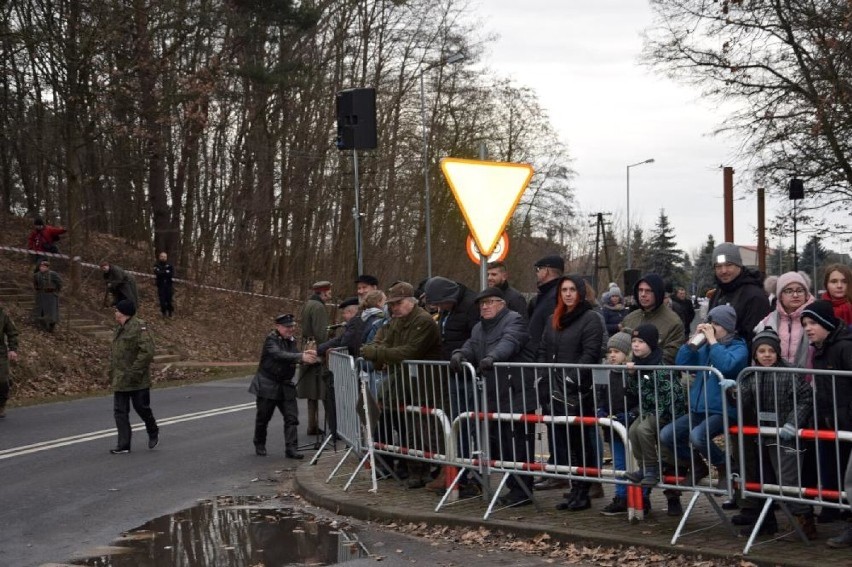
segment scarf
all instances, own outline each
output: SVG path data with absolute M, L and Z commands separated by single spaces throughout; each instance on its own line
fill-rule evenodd
M 580 318 L 583 314 L 591 309 L 591 307 L 587 301 L 581 301 L 573 310 L 563 313 L 559 320 L 560 326 L 561 329 L 565 329 L 573 322 Z
M 842 320 L 848 325 L 852 325 L 852 304 L 845 298 L 833 298 L 826 292 L 820 298 L 831 301 L 834 311 L 835 316 Z

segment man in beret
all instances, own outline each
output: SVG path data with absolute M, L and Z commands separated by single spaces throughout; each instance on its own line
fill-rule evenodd
M 115 331 L 111 348 L 109 373 L 114 396 L 114 414 L 118 435 L 116 447 L 109 452 L 114 454 L 130 453 L 132 432 L 129 417 L 130 404 L 143 421 L 148 435 L 148 449 L 157 447 L 159 429 L 150 407 L 150 365 L 154 357 L 155 345 L 144 321 L 136 317 L 136 305 L 128 299 L 122 299 L 114 305 L 114 315 L 118 326 Z
M 371 275 L 361 273 L 355 281 L 356 285 L 356 294 L 359 301 L 364 299 L 366 294 L 371 291 L 377 290 L 379 286 L 379 282 L 377 278 Z
M 296 324 L 294 316 L 290 314 L 276 316 L 274 329 L 266 336 L 258 368 L 248 391 L 256 396 L 256 416 L 253 442 L 257 456 L 267 456 L 266 442 L 268 425 L 277 407 L 284 421 L 285 457 L 295 459 L 302 459 L 303 455 L 298 452 L 298 409 L 295 386 L 293 380 L 297 363 L 314 364 L 318 359 L 315 351 L 307 350 L 303 352 L 298 351 L 294 335 Z
M 380 328 L 373 342 L 361 347 L 361 355 L 367 360 L 372 362 L 377 370 L 387 369 L 388 377 L 382 384 L 378 397 L 385 410 L 378 428 L 379 439 L 390 440 L 392 430 L 397 431 L 410 447 L 424 448 L 429 446 L 429 442 L 419 436 L 418 428 L 414 425 L 406 428 L 406 421 L 411 418 L 392 409 L 407 405 L 422 405 L 433 386 L 430 382 L 435 376 L 429 373 L 416 377 L 408 374 L 408 368 L 401 365 L 404 360 L 438 360 L 441 353 L 440 333 L 437 324 L 429 313 L 418 305 L 413 286 L 406 282 L 397 282 L 388 290 L 387 299 L 392 318 L 390 323 Z M 418 461 L 409 461 L 408 466 L 409 488 L 421 488 L 428 482 L 428 466 Z
M 532 413 L 538 405 L 531 374 L 524 382 L 521 373 L 510 369 L 495 369 L 494 362 L 522 362 L 534 360 L 533 353 L 526 348 L 529 341 L 529 336 L 522 315 L 508 308 L 501 288 L 490 287 L 477 294 L 476 301 L 480 311 L 481 319 L 475 326 L 470 337 L 462 347 L 453 352 L 450 364 L 451 370 L 460 371 L 462 362 L 470 362 L 482 377 L 489 412 L 514 413 Z M 491 429 L 490 458 L 507 461 L 528 462 L 534 453 L 534 427 L 523 423 L 515 423 L 510 427 L 499 426 L 493 421 Z M 512 476 L 508 482 L 510 493 L 499 500 L 500 505 L 505 506 L 528 504 L 532 488 L 532 476 Z
M 304 306 L 301 313 L 302 338 L 304 350 L 316 350 L 317 345 L 321 344 L 328 340 L 329 315 L 325 305 L 331 298 L 332 283 L 325 280 L 316 282 L 311 286 L 312 294 Z M 320 358 L 314 363 L 302 366 L 297 388 L 298 398 L 307 399 L 308 415 L 307 435 L 323 435 L 324 431 L 319 428 L 318 415 L 319 400 L 323 400 L 324 412 L 327 416 L 325 401 L 327 386 Z

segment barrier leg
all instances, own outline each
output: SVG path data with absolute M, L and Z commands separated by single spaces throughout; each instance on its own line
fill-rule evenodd
M 487 520 L 493 512 L 495 505 L 498 499 L 501 492 L 509 478 L 509 473 L 504 473 L 501 478 L 500 482 L 491 499 L 488 507 L 482 520 Z
M 461 474 L 454 474 L 449 486 L 435 508 L 435 512 L 439 512 L 444 505 L 449 501 L 456 501 L 458 498 L 458 490 L 457 486 L 461 478 Z
M 318 459 L 323 452 L 326 447 L 332 440 L 335 435 L 331 434 L 326 437 L 326 438 L 317 451 L 314 456 L 309 463 L 311 465 L 315 465 Z
M 347 457 L 352 453 L 352 449 L 350 446 L 338 463 L 331 472 L 327 479 L 326 478 L 326 483 L 329 483 L 330 481 L 336 474 L 343 464 Z M 310 464 L 314 464 L 313 460 Z

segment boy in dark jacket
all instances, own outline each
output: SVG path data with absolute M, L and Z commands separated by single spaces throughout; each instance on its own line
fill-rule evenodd
M 678 378 L 663 370 L 649 371 L 641 369 L 642 366 L 662 365 L 663 353 L 658 345 L 659 333 L 653 324 L 641 324 L 633 331 L 631 344 L 633 359 L 627 366 L 630 373 L 629 389 L 639 397 L 638 419 L 631 424 L 628 434 L 634 455 L 639 463 L 639 469 L 624 476 L 632 481 L 638 483 L 647 488 L 653 487 L 659 482 L 660 458 L 657 448 L 657 439 L 659 430 L 676 419 L 686 414 L 686 400 L 683 388 Z
M 799 472 L 804 465 L 797 435 L 799 430 L 810 426 L 813 403 L 813 390 L 800 374 L 784 371 L 788 366 L 781 354 L 781 340 L 773 328 L 769 327 L 756 334 L 752 342 L 751 355 L 753 363 L 757 366 L 766 367 L 765 371 L 747 373 L 740 382 L 739 400 L 744 408 L 752 408 L 755 414 L 765 418 L 774 417 L 761 425 L 778 427 L 778 438 L 766 440 L 758 438 L 759 444 L 745 444 L 745 450 L 754 450 L 767 456 L 781 485 L 793 487 L 803 486 Z M 797 516 L 800 526 L 809 539 L 816 539 L 816 529 L 811 506 L 792 502 L 787 504 L 790 512 Z M 777 523 L 774 513 L 771 509 L 760 528 L 760 535 L 777 533 Z M 746 528 L 740 533 L 744 536 L 750 536 L 753 528 Z M 746 482 L 752 482 L 763 479 L 747 479 Z

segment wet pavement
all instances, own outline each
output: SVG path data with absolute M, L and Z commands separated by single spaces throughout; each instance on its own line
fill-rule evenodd
M 434 512 L 440 496 L 422 489 L 410 490 L 393 480 L 379 481 L 377 493 L 371 493 L 368 474 L 362 471 L 347 492 L 343 488 L 355 466 L 356 460 L 350 456 L 335 477 L 326 481 L 345 453 L 328 451 L 321 456 L 315 465 L 304 463 L 297 468 L 294 479 L 295 490 L 311 503 L 345 516 L 378 522 L 413 523 L 428 526 L 443 525 L 504 531 L 517 537 L 534 539 L 546 534 L 555 542 L 611 546 L 643 546 L 660 552 L 691 555 L 698 561 L 713 559 L 728 560 L 741 558 L 759 565 L 849 567 L 852 563 L 852 549 L 834 550 L 827 548 L 825 540 L 839 533 L 849 523 L 841 522 L 817 525 L 819 538 L 808 545 L 791 535 L 783 536 L 787 523 L 782 514 L 777 513 L 781 530 L 779 540 L 761 537 L 746 557 L 741 556 L 747 538 L 733 535 L 723 526 L 704 496 L 699 498 L 685 529 L 686 533 L 674 545 L 670 542 L 680 520 L 665 515 L 665 500 L 659 490 L 652 495 L 653 511 L 643 521 L 630 523 L 625 516 L 604 517 L 599 512 L 612 498 L 612 485 L 605 485 L 606 497 L 593 500 L 592 509 L 578 512 L 557 511 L 554 506 L 561 501 L 563 489 L 535 492 L 540 511 L 532 506 L 509 508 L 495 513 L 486 521 L 482 519 L 488 504 L 481 499 L 459 502 Z M 683 501 L 685 507 L 689 499 L 685 493 Z
M 223 565 L 234 567 L 291 565 L 295 564 L 330 565 L 353 560 L 368 555 L 355 534 L 344 530 L 338 520 L 313 515 L 293 507 L 281 507 L 279 502 L 258 497 L 220 497 L 214 500 L 204 501 L 191 508 L 157 518 L 124 534 L 109 547 L 101 549 L 94 556 L 73 560 L 71 564 L 100 567 L 162 567 L 166 566 L 203 567 Z

